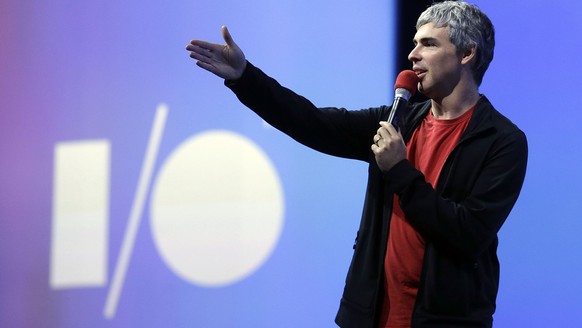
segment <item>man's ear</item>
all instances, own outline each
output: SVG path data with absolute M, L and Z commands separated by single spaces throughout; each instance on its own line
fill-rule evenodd
M 475 45 L 473 45 L 468 48 L 464 49 L 462 52 L 461 62 L 462 64 L 466 64 L 468 63 L 476 57 L 477 53 L 476 54 L 477 49 Z

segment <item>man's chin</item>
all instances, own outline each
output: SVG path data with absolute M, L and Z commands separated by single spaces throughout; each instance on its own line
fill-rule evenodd
M 421 81 L 420 83 L 419 81 L 418 86 L 418 92 L 419 92 L 424 95 L 426 96 L 426 94 L 427 90 L 424 87 Z

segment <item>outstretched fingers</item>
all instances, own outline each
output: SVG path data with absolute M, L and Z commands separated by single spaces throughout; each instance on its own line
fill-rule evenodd
M 205 41 L 193 40 L 186 48 L 190 53 L 190 57 L 197 60 L 197 65 L 212 72 L 216 64 L 221 62 L 221 53 L 220 53 L 222 46 L 206 42 Z
M 186 49 L 191 52 L 191 56 L 194 54 L 200 56 L 209 58 L 223 47 L 220 45 L 211 43 L 203 41 L 197 40 L 193 40 L 187 45 Z
M 200 67 L 213 73 L 216 75 L 225 79 L 238 79 L 242 74 L 246 66 L 246 60 L 243 53 L 233 40 L 227 28 L 223 25 L 222 30 L 222 36 L 227 44 L 220 44 L 208 42 L 200 40 L 193 40 L 186 46 L 186 50 L 190 51 L 189 56 L 197 61 L 196 64 Z
M 206 60 L 211 57 L 212 52 L 210 50 L 202 48 L 198 46 L 189 44 L 191 45 L 188 45 L 187 50 L 190 51 L 190 57 L 191 57 L 198 60 Z
M 211 63 L 199 60 L 196 63 L 196 65 L 203 69 L 204 69 L 214 74 L 219 75 L 220 73 L 219 69 Z

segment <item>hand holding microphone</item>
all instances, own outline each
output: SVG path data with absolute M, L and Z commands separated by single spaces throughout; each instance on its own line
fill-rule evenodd
M 395 97 L 387 122 L 393 125 L 398 128 L 399 119 L 403 109 L 407 107 L 408 101 L 414 94 L 416 92 L 419 79 L 415 72 L 411 70 L 403 70 L 397 77 L 394 88 L 395 92 Z
M 398 76 L 394 87 L 395 91 L 395 98 L 388 117 L 387 121 L 380 122 L 381 125 L 373 139 L 373 143 L 371 148 L 374 153 L 379 168 L 383 171 L 387 171 L 400 161 L 406 158 L 406 147 L 398 128 L 398 124 L 403 110 L 407 107 L 409 98 L 415 93 L 419 80 L 416 74 L 410 70 L 406 70 L 401 72 Z

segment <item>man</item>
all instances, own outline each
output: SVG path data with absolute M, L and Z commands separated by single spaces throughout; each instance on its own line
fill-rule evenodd
M 243 103 L 271 124 L 305 145 L 331 155 L 367 161 L 370 166 L 364 209 L 352 260 L 336 321 L 342 327 L 491 327 L 499 281 L 499 265 L 497 257 L 497 234 L 517 199 L 524 179 L 527 159 L 527 142 L 524 133 L 496 110 L 478 88 L 493 56 L 494 30 L 489 18 L 476 7 L 463 2 L 446 1 L 429 7 L 419 18 L 413 48 L 409 58 L 419 79 L 418 90 L 430 99 L 426 102 L 411 105 L 400 121 L 400 131 L 386 121 L 391 108 L 385 107 L 354 111 L 336 108 L 318 108 L 306 99 L 281 86 L 247 61 L 225 27 L 222 31 L 226 44 L 222 45 L 195 40 L 186 47 L 199 66 L 225 79 L 225 83 Z

